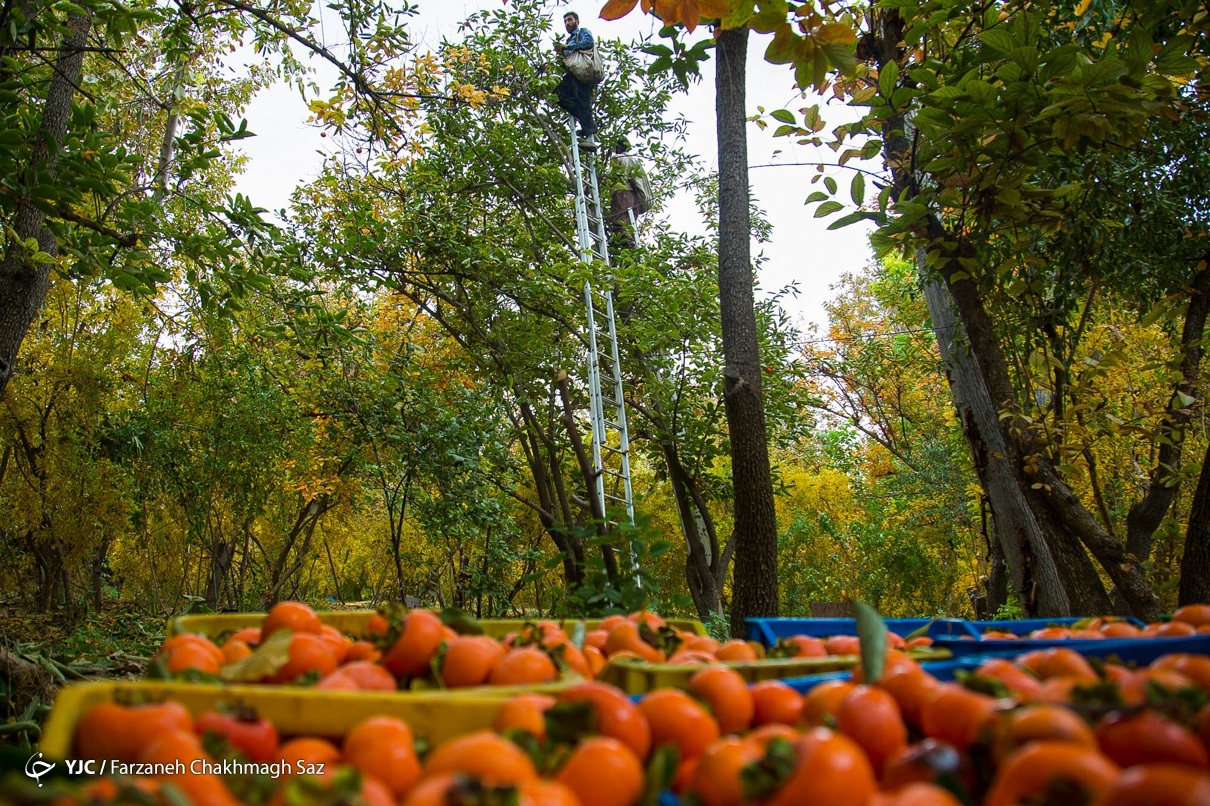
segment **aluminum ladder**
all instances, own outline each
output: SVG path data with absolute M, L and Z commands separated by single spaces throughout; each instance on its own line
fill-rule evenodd
M 593 468 L 595 480 L 593 492 L 603 513 L 608 513 L 611 505 L 624 505 L 628 523 L 634 524 L 633 493 L 630 464 L 630 447 L 612 294 L 611 290 L 595 291 L 590 281 L 585 281 L 584 290 L 588 329 L 588 365 Z M 598 259 L 607 269 L 610 265 L 604 215 L 598 184 L 595 155 L 587 152 L 583 160 L 576 132 L 576 120 L 570 117 L 572 165 L 574 180 L 577 239 L 580 259 L 588 264 Z M 614 482 L 607 490 L 606 477 Z M 607 465 L 606 456 L 617 461 Z M 635 565 L 635 554 L 631 550 L 631 562 Z M 606 346 L 602 353 L 600 341 Z

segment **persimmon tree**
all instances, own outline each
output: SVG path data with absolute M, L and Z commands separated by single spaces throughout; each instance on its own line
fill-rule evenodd
M 408 298 L 422 316 L 459 343 L 477 380 L 504 401 L 513 425 L 513 451 L 529 477 L 523 485 L 507 472 L 496 480 L 543 528 L 559 555 L 565 591 L 584 590 L 589 566 L 600 567 L 610 584 L 600 595 L 614 598 L 628 583 L 627 533 L 602 535 L 599 520 L 589 507 L 589 480 L 580 468 L 573 437 L 586 444 L 583 285 L 586 279 L 615 290 L 634 454 L 646 458 L 672 485 L 686 542 L 688 586 L 700 615 L 719 612 L 730 553 L 714 529 L 721 489 L 712 470 L 725 458 L 717 380 L 704 374 L 700 355 L 718 353 L 714 279 L 702 269 L 709 255 L 705 241 L 664 232 L 662 226 L 640 227 L 641 248 L 617 253 L 611 268 L 581 263 L 575 251 L 566 118 L 552 103 L 557 74 L 548 42 L 550 2 L 522 2 L 468 19 L 462 40 L 445 44 L 427 66 L 443 92 L 458 99 L 429 113 L 416 153 L 397 163 L 349 159 L 336 163 L 300 196 L 301 219 L 318 261 L 327 269 Z M 670 143 L 685 124 L 664 115 L 674 82 L 664 74 L 646 75 L 640 53 L 603 39 L 609 71 L 596 96 L 604 143 L 623 133 L 635 140 L 656 188 L 672 188 L 695 169 Z M 652 536 L 640 533 L 635 538 L 650 545 Z

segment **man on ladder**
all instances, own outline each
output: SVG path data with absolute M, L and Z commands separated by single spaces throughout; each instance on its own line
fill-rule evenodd
M 626 136 L 618 137 L 612 161 L 613 165 L 610 199 L 609 227 L 612 247 L 634 249 L 637 243 L 635 232 L 638 217 L 652 209 L 653 193 L 649 179 L 639 159 L 628 153 L 631 145 Z
M 563 78 L 557 89 L 558 105 L 576 119 L 580 125 L 579 135 L 588 141 L 583 145 L 587 151 L 595 147 L 592 137 L 597 131 L 592 109 L 593 88 L 604 78 L 592 33 L 579 26 L 579 16 L 574 12 L 567 12 L 563 19 L 568 35 L 567 42 L 556 41 L 554 46 L 557 53 L 561 56 L 565 69 Z
M 614 505 L 623 506 L 627 523 L 634 523 L 634 502 L 629 459 L 630 447 L 612 292 L 608 290 L 594 290 L 591 280 L 586 280 L 584 287 L 587 323 L 589 407 L 592 430 L 592 478 L 589 485 L 598 510 L 604 517 Z M 608 272 L 610 263 L 604 212 L 598 185 L 595 156 L 581 161 L 574 120 L 570 120 L 577 240 L 580 258 L 586 263 L 597 263 Z M 616 524 L 611 521 L 603 525 L 606 531 Z M 606 463 L 606 457 L 612 457 L 614 461 Z

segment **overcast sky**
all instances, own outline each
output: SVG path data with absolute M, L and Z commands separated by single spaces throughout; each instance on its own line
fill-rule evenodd
M 835 158 L 830 151 L 822 155 L 794 145 L 788 138 L 775 138 L 753 125 L 749 126 L 749 160 L 754 197 L 773 225 L 772 242 L 762 247 L 767 260 L 760 274 L 761 289 L 770 291 L 796 281 L 801 296 L 785 304 L 804 323 L 827 325 L 821 302 L 834 295 L 828 288 L 844 272 L 857 270 L 870 261 L 866 227 L 858 224 L 836 231 L 826 231 L 827 219 L 815 220 L 803 200 L 816 187 L 808 184 L 815 171 L 809 167 L 754 167 L 772 163 L 781 164 Z M 259 205 L 275 210 L 286 206 L 294 185 L 314 178 L 320 166 L 318 151 L 326 143 L 306 121 L 308 114 L 296 91 L 281 85 L 256 97 L 248 113 L 249 128 L 259 136 L 237 142 L 251 160 L 237 188 Z M 748 87 L 748 114 L 785 107 L 795 110 L 814 102 L 800 99 L 793 89 L 792 73 L 787 66 L 766 64 L 762 56 L 769 37 L 753 34 L 749 44 Z M 711 170 L 717 167 L 714 104 L 714 60 L 703 64 L 703 80 L 673 101 L 672 112 L 683 114 L 690 122 L 688 145 Z M 409 22 L 412 39 L 423 49 L 435 50 L 443 37 L 456 38 L 456 24 L 474 10 L 499 7 L 502 0 L 418 0 L 420 13 Z M 636 11 L 623 20 L 609 23 L 598 18 L 601 0 L 574 0 L 554 12 L 559 18 L 566 9 L 578 12 L 583 26 L 599 37 L 629 42 L 659 30 L 659 21 Z M 673 227 L 690 233 L 702 229 L 690 198 L 677 198 L 666 207 Z M 842 107 L 836 104 L 824 110 L 828 122 L 850 117 Z M 851 177 L 837 174 L 843 189 Z M 556 20 L 556 31 L 562 31 L 561 20 Z

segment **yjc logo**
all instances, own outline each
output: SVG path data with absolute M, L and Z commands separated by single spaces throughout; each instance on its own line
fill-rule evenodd
M 42 760 L 43 753 L 39 752 L 30 757 L 25 766 L 25 774 L 36 781 L 40 788 L 43 784 L 40 778 L 47 774 L 55 767 L 55 763 Z

